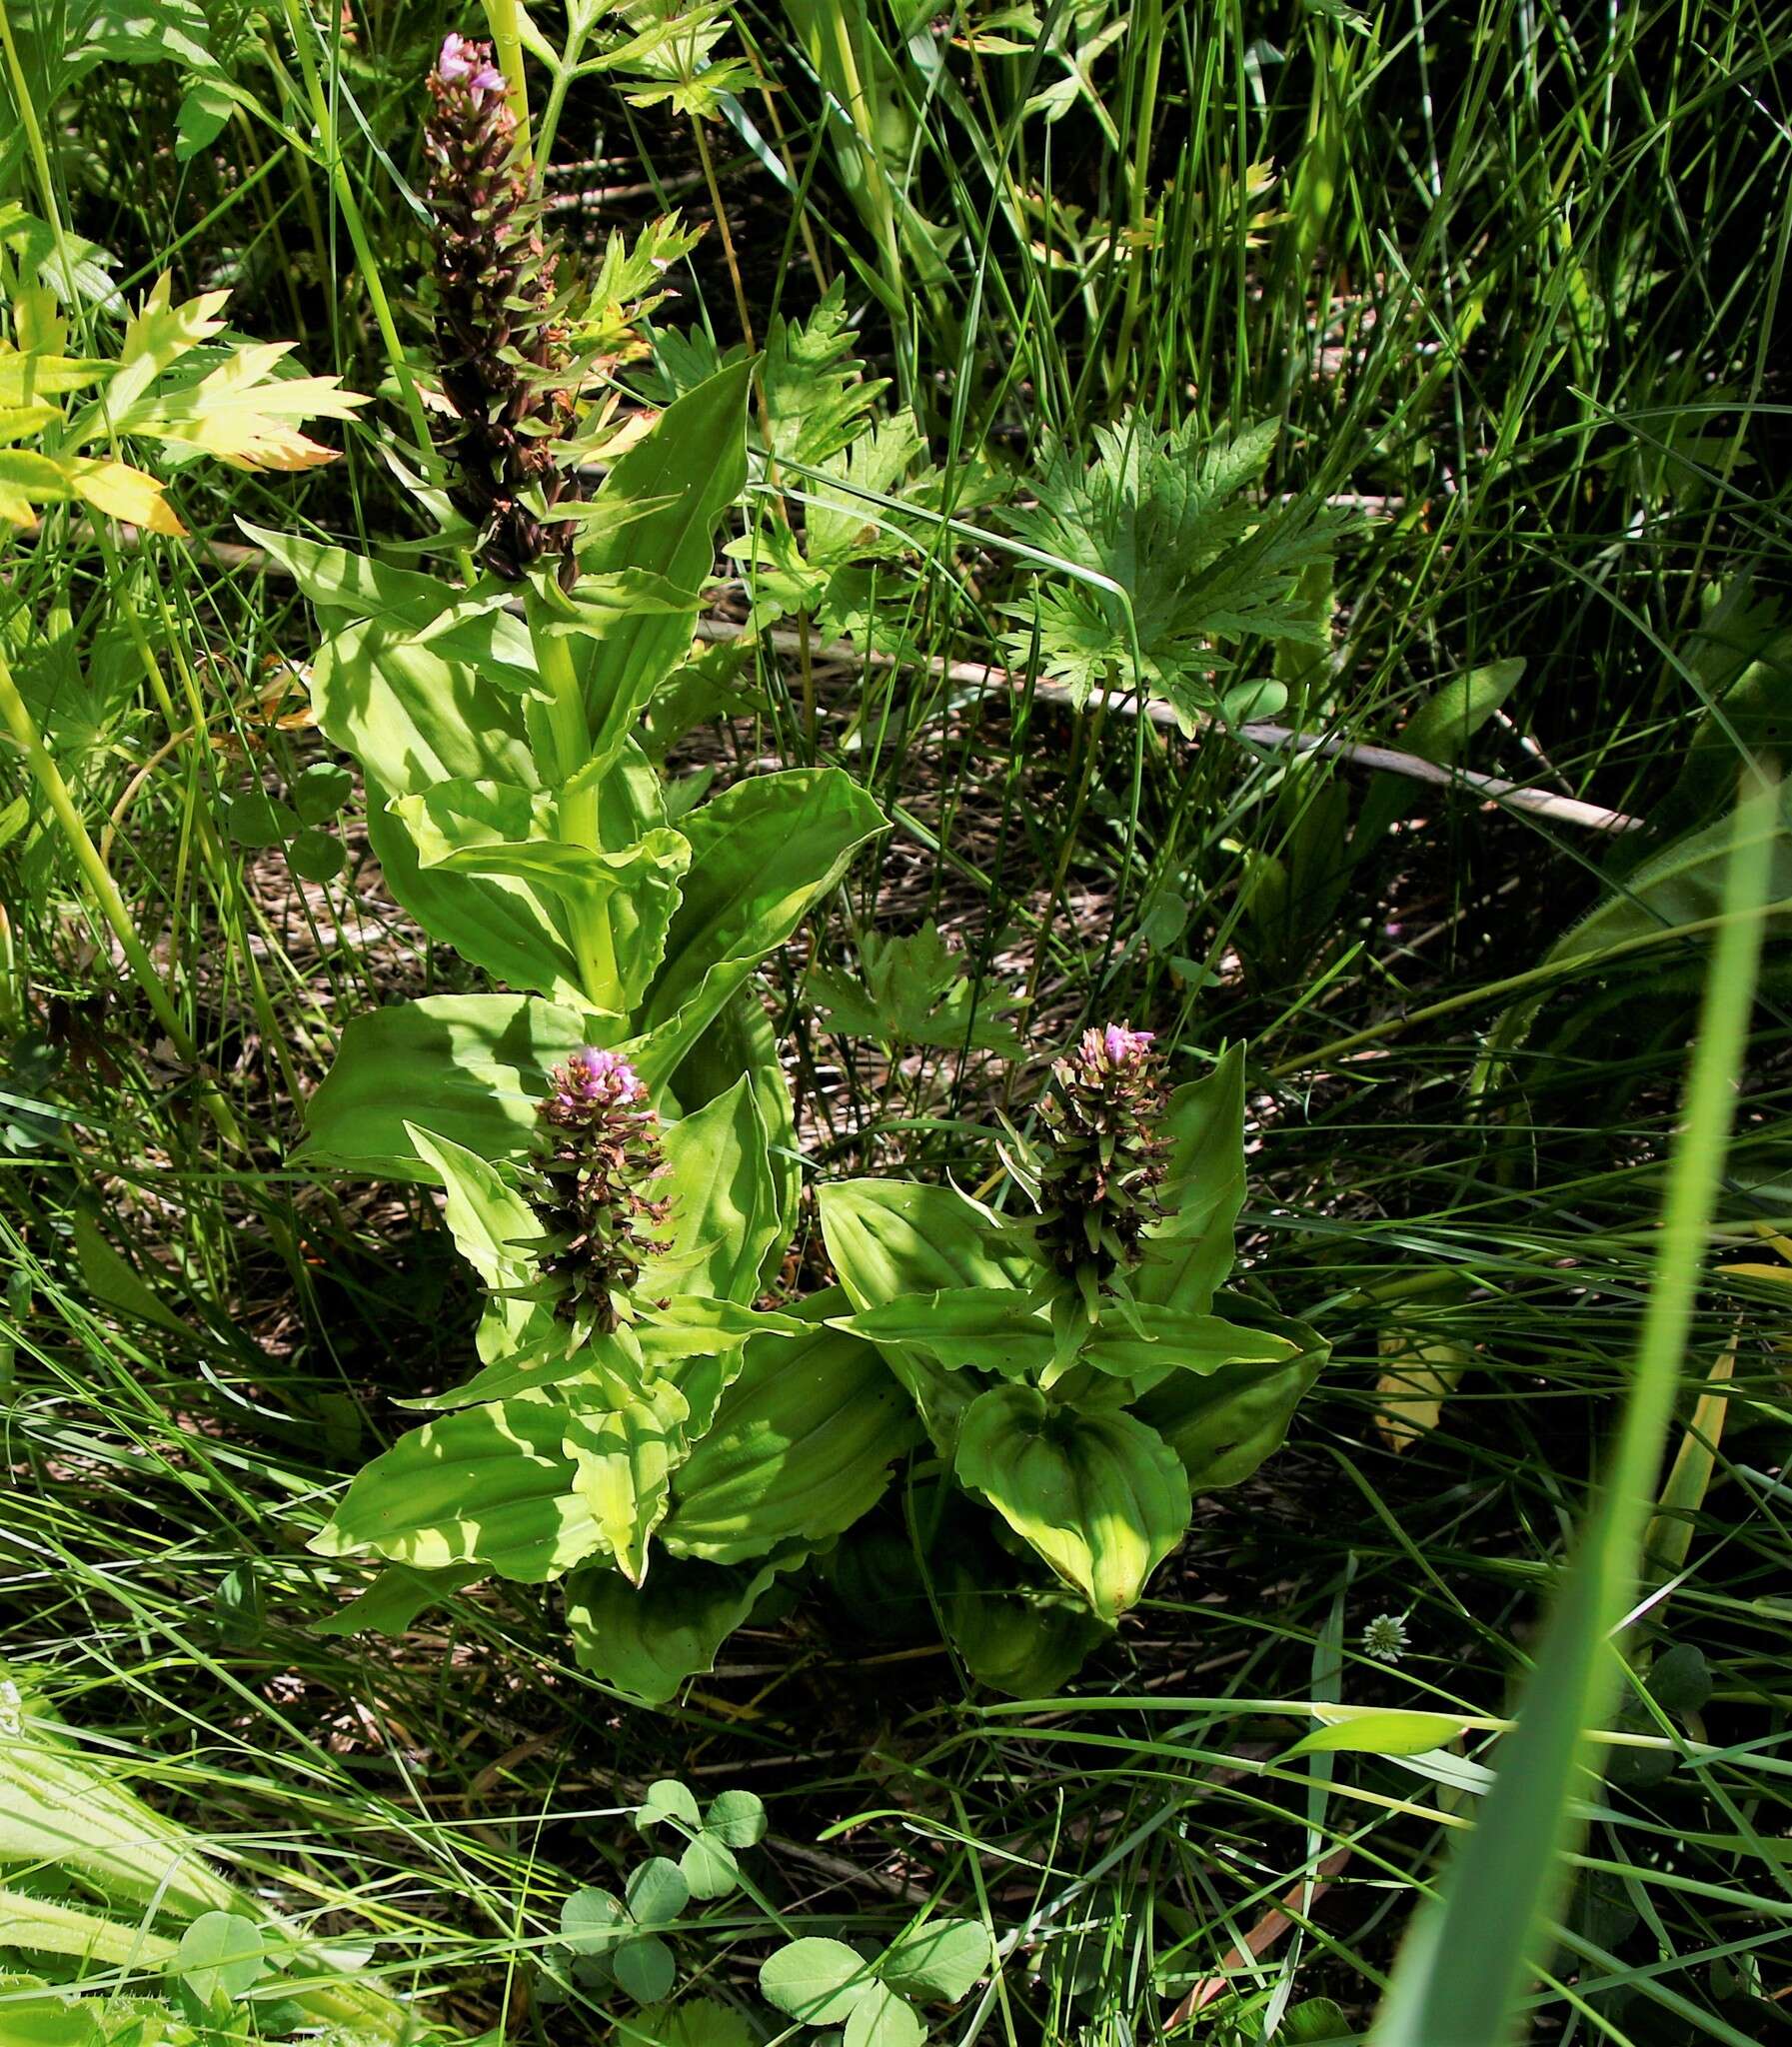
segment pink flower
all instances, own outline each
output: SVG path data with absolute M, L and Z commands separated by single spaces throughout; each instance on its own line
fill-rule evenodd
M 627 1057 L 607 1049 L 588 1047 L 576 1052 L 550 1075 L 550 1092 L 544 1105 L 544 1114 L 553 1121 L 567 1126 L 594 1120 L 610 1109 L 634 1107 L 647 1101 L 648 1089 Z
M 477 106 L 487 92 L 503 93 L 506 89 L 505 75 L 492 63 L 489 46 L 451 32 L 445 39 L 438 57 L 437 74 L 445 85 L 465 84 Z
M 1123 1024 L 1109 1024 L 1103 1027 L 1086 1029 L 1078 1043 L 1076 1056 L 1079 1063 L 1091 1073 L 1132 1071 L 1142 1065 L 1149 1054 L 1155 1034 L 1148 1030 L 1135 1030 Z

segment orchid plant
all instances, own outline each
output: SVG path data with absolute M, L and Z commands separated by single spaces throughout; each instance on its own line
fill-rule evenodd
M 474 1375 L 353 1479 L 313 1548 L 387 1564 L 339 1624 L 402 1627 L 432 1598 L 483 1575 L 559 1585 L 579 1662 L 637 1698 L 667 1699 L 786 1573 L 831 1547 L 880 1500 L 902 1453 L 927 1440 L 965 1495 L 988 1502 L 1038 1570 L 1009 1573 L 1003 1610 L 1027 1635 L 1055 1583 L 1054 1658 L 1073 1662 L 1136 1597 L 1187 1525 L 1191 1487 L 1239 1477 L 1276 1441 L 1321 1352 L 1310 1332 L 1216 1298 L 1242 1184 L 1239 1058 L 1165 1100 L 1148 1032 L 1095 1030 L 1059 1066 L 1041 1117 L 1050 1142 L 1015 1165 L 1037 1213 L 1009 1219 L 948 1187 L 857 1180 L 822 1189 L 826 1239 L 843 1284 L 795 1301 L 771 1293 L 794 1230 L 801 1164 L 790 1096 L 753 977 L 886 822 L 848 775 L 827 766 L 748 776 L 701 805 L 675 804 L 640 742 L 656 701 L 680 684 L 722 525 L 746 483 L 751 357 L 685 384 L 643 435 L 615 439 L 595 336 L 615 317 L 558 272 L 511 94 L 486 45 L 450 36 L 432 79 L 428 142 L 442 397 L 456 417 L 439 547 L 478 563 L 461 580 L 255 530 L 316 607 L 324 638 L 310 673 L 318 724 L 362 765 L 373 849 L 400 904 L 501 990 L 428 998 L 353 1020 L 308 1115 L 315 1164 L 438 1183 L 448 1230 L 487 1288 Z M 1007 1645 L 972 1661 L 991 1680 L 1024 1687 L 1043 1666 Z M 608 433 L 609 473 L 590 495 L 576 463 Z

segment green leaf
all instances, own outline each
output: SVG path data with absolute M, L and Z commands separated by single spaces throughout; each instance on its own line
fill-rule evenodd
M 582 572 L 602 576 L 627 570 L 650 571 L 675 586 L 696 591 L 714 568 L 714 533 L 747 482 L 746 419 L 752 366 L 744 361 L 722 371 L 669 406 L 646 437 L 617 460 L 595 501 L 600 510 L 657 500 L 657 508 L 644 516 L 600 525 L 581 552 Z M 581 666 L 592 735 L 592 758 L 601 762 L 617 758 L 654 689 L 682 662 L 690 647 L 694 616 L 663 611 L 620 616 L 582 648 Z
M 457 1247 L 490 1290 L 526 1284 L 534 1269 L 534 1256 L 528 1247 L 545 1235 L 545 1227 L 530 1204 L 485 1160 L 464 1147 L 407 1121 L 404 1129 L 418 1158 L 430 1168 L 445 1188 L 444 1216 Z
M 854 1180 L 821 1186 L 817 1199 L 829 1255 L 857 1312 L 869 1312 L 903 1295 L 932 1290 L 974 1287 L 1002 1290 L 1032 1286 L 1044 1270 L 1008 1237 L 998 1217 L 953 1187 L 893 1180 Z M 918 1343 L 886 1347 L 884 1355 L 914 1401 L 932 1442 L 942 1455 L 951 1455 L 965 1407 L 974 1394 L 974 1384 L 953 1374 L 930 1348 Z
M 612 1892 L 596 1887 L 585 1887 L 571 1894 L 563 1905 L 560 1920 L 560 1939 L 575 1955 L 591 1957 L 610 1953 L 631 1931 L 631 1919 L 627 1907 Z
M 676 1980 L 676 1965 L 673 1952 L 666 1942 L 655 1936 L 626 1941 L 615 1950 L 612 1961 L 617 1983 L 629 1996 L 644 2004 L 656 2002 L 669 1994 Z
M 1028 1386 L 1005 1385 L 980 1394 L 965 1413 L 953 1467 L 961 1482 L 982 1493 L 1012 1529 L 1087 1600 L 1094 1614 L 1111 1621 L 1137 1601 L 1152 1570 L 1180 1541 L 1189 1517 L 1187 1478 L 1173 1452 L 1151 1428 L 1123 1413 L 1086 1414 L 1051 1406 L 1043 1395 Z
M 204 1861 L 190 1832 L 155 1812 L 97 1761 L 66 1744 L 33 1708 L 27 1694 L 19 1731 L 0 1744 L 0 1862 L 40 1865 L 75 1873 L 113 1901 L 192 1917 L 208 1911 L 228 1911 L 238 1903 L 236 1891 Z M 92 1950 L 102 1960 L 125 1961 L 139 1929 L 95 1921 L 128 1937 L 121 1953 Z M 0 1924 L 0 1946 L 39 1944 Z M 28 1900 L 11 1899 L 8 1909 L 25 1911 Z M 54 1948 L 58 1952 L 85 1952 L 80 1945 Z M 85 1923 L 86 1915 L 74 1914 L 71 1922 Z
M 346 1636 L 361 1632 L 377 1633 L 401 1640 L 425 1611 L 477 1580 L 484 1573 L 478 1564 L 439 1571 L 421 1571 L 405 1565 L 392 1565 L 381 1571 L 364 1591 L 335 1612 L 311 1624 L 312 1633 L 327 1636 Z
M 858 2002 L 845 2023 L 843 2047 L 917 2047 L 926 2030 L 917 2013 L 896 1990 L 881 1982 L 874 1985 L 870 1993 Z
M 231 799 L 226 806 L 224 824 L 227 834 L 237 845 L 250 850 L 263 850 L 282 844 L 297 832 L 300 820 L 289 807 L 273 799 L 264 791 L 257 789 Z
M 176 1943 L 145 1931 L 139 1924 L 123 1922 L 21 1892 L 0 1888 L 0 1949 L 14 1948 L 33 1953 L 64 1955 L 84 1961 L 138 1969 L 168 1964 L 174 1957 Z
M 1326 1708 L 1324 1723 L 1303 1737 L 1286 1752 L 1285 1760 L 1309 1754 L 1360 1753 L 1388 1756 L 1418 1755 L 1442 1747 L 1462 1734 L 1465 1725 L 1458 1716 L 1399 1710 L 1351 1709 L 1345 1718 L 1331 1719 L 1330 1714 L 1343 1709 Z
M 387 811 L 409 840 L 417 865 L 407 889 L 413 903 L 430 891 L 428 919 L 434 934 L 503 979 L 552 995 L 582 996 L 573 932 L 602 914 L 610 920 L 618 977 L 613 987 L 588 991 L 592 1005 L 621 1018 L 636 1008 L 659 966 L 691 851 L 683 835 L 659 825 L 638 832 L 644 806 L 629 803 L 628 772 L 610 777 L 600 815 L 614 837 L 632 833 L 625 845 L 604 852 L 562 840 L 560 797 L 492 781 L 450 782 L 392 801 Z M 476 878 L 488 886 L 476 889 L 440 886 L 449 879 Z M 626 799 L 620 816 L 614 799 Z
M 167 1307 L 130 1262 L 109 1243 L 95 1219 L 83 1209 L 77 1209 L 71 1232 L 83 1283 L 96 1300 L 116 1311 L 184 1336 L 191 1333 L 177 1315 Z
M 588 1503 L 575 1487 L 575 1468 L 561 1448 L 568 1420 L 566 1410 L 546 1400 L 529 1397 L 456 1410 L 409 1432 L 355 1476 L 326 1527 L 312 1540 L 311 1549 L 325 1555 L 373 1553 L 427 1570 L 480 1562 L 506 1578 L 533 1583 L 554 1579 L 602 1545 L 604 1538 Z
M 532 996 L 506 995 L 429 998 L 356 1016 L 348 1022 L 333 1068 L 308 1105 L 305 1161 L 367 1176 L 427 1180 L 433 1170 L 417 1153 L 407 1126 L 412 1123 L 491 1161 L 526 1156 L 550 1070 L 589 1040 L 590 1019 Z
M 672 1210 L 657 1235 L 668 1247 L 643 1262 L 642 1294 L 694 1294 L 748 1304 L 761 1292 L 761 1267 L 774 1247 L 782 1250 L 787 1233 L 764 1121 L 750 1078 L 744 1074 L 730 1089 L 663 1131 L 667 1175 L 659 1191 L 672 1194 Z
M 708 1902 L 729 1895 L 738 1887 L 740 1878 L 739 1867 L 732 1849 L 727 1842 L 706 1831 L 687 1845 L 680 1864 L 693 1896 Z
M 1470 670 L 1441 684 L 1408 721 L 1396 741 L 1400 750 L 1437 765 L 1454 766 L 1462 760 L 1472 739 L 1503 705 L 1525 673 L 1526 660 L 1514 657 Z M 1373 777 L 1365 793 L 1350 847 L 1354 858 L 1382 837 L 1411 808 L 1417 797 L 1417 786 L 1404 777 L 1384 773 Z
M 654 1826 L 670 1820 L 683 1822 L 695 1831 L 701 1826 L 700 1809 L 696 1797 L 680 1779 L 664 1778 L 651 1783 L 635 1821 L 638 1831 L 647 1832 Z
M 878 1965 L 883 1980 L 913 1998 L 954 2002 L 966 1995 L 975 1982 L 995 1965 L 989 1930 L 979 1921 L 960 1919 L 931 1919 L 896 1939 Z
M 1243 1138 L 1243 1046 L 1233 1044 L 1204 1078 L 1177 1088 L 1169 1098 L 1162 1126 L 1171 1146 L 1159 1195 L 1166 1216 L 1146 1234 L 1143 1260 L 1131 1284 L 1140 1302 L 1171 1305 L 1191 1315 L 1208 1312 L 1215 1289 L 1229 1273 L 1234 1257 L 1234 1227 L 1245 1193 Z
M 674 1478 L 674 1507 L 662 1529 L 662 1541 L 671 1552 L 727 1564 L 759 1556 L 794 1538 L 813 1545 L 842 1532 L 874 1504 L 889 1484 L 891 1464 L 915 1438 L 906 1401 L 873 1346 L 822 1325 L 794 1335 L 770 1332 L 749 1339 L 740 1375 L 724 1396 L 713 1426 Z M 831 1289 L 804 1302 L 798 1312 L 805 1321 L 819 1322 L 840 1304 L 839 1293 Z
M 822 768 L 755 776 L 736 785 L 685 821 L 692 867 L 667 941 L 664 965 L 650 992 L 641 1023 L 647 1033 L 639 1062 L 650 1083 L 672 1078 L 679 1061 L 762 960 L 790 936 L 813 904 L 836 885 L 859 847 L 888 828 L 880 808 L 841 770 Z
M 726 1637 L 747 1620 L 780 1571 L 796 1567 L 810 1555 L 810 1544 L 798 1542 L 782 1546 L 754 1567 L 721 1567 L 662 1555 L 639 1591 L 609 1567 L 581 1569 L 566 1581 L 566 1616 L 579 1666 L 643 1704 L 660 1705 L 673 1698 L 688 1678 L 710 1671 Z
M 236 2000 L 249 1990 L 267 1969 L 266 1945 L 260 1928 L 252 1920 L 235 1913 L 211 1910 L 194 1920 L 183 1933 L 176 1952 L 174 1970 L 203 2007 Z
M 648 1542 L 669 1508 L 671 1474 L 688 1450 L 684 1426 L 691 1411 L 684 1395 L 671 1381 L 660 1381 L 620 1407 L 607 1411 L 582 1410 L 569 1417 L 561 1446 L 574 1465 L 574 1486 L 588 1507 L 606 1545 L 622 1573 L 639 1587 L 648 1569 Z
M 322 886 L 333 880 L 341 873 L 347 862 L 346 848 L 335 835 L 313 828 L 303 828 L 286 846 L 286 858 L 293 873 L 300 878 Z
M 643 1862 L 629 1876 L 626 1893 L 628 1908 L 636 1923 L 644 1927 L 657 1927 L 672 1923 L 682 1915 L 692 1893 L 678 1864 L 660 1855 Z
M 338 763 L 320 760 L 309 765 L 294 778 L 290 792 L 293 807 L 302 824 L 309 826 L 321 825 L 341 811 L 354 793 L 354 777 Z
M 466 591 L 425 573 L 374 562 L 341 548 L 239 521 L 242 532 L 292 576 L 301 592 L 320 614 L 341 614 L 332 627 L 364 622 L 378 629 L 380 648 L 397 642 L 417 642 L 439 660 L 467 664 L 483 679 L 517 696 L 539 689 L 532 645 L 525 624 L 508 610 L 515 592 L 496 581 Z
M 1181 1461 L 1195 1496 L 1242 1482 L 1282 1442 L 1297 1403 L 1316 1378 L 1329 1348 L 1307 1325 L 1264 1314 L 1254 1303 L 1235 1302 L 1221 1295 L 1221 1304 L 1251 1314 L 1293 1345 L 1293 1354 L 1279 1361 L 1253 1361 L 1223 1366 L 1206 1378 L 1180 1373 L 1150 1388 L 1133 1404 L 1132 1412 L 1168 1443 Z
M 767 1815 L 763 1801 L 752 1791 L 737 1789 L 721 1792 L 709 1805 L 703 1819 L 703 1831 L 735 1849 L 750 1847 L 764 1839 L 767 1829 Z
M 776 2009 L 810 2026 L 842 2024 L 878 1987 L 870 1966 L 857 1952 L 838 1939 L 806 1935 L 778 1949 L 761 1966 L 759 1981 L 762 1994 Z
M 616 2038 L 617 2047 L 643 2047 L 643 2043 L 653 2043 L 653 2047 L 755 2047 L 756 2035 L 744 2015 L 717 1998 L 686 1998 L 675 2006 L 662 2005 L 638 2012 L 626 2030 L 619 2027 Z
M 390 797 L 418 794 L 442 782 L 487 780 L 532 790 L 541 787 L 520 698 L 496 686 L 491 667 L 454 659 L 376 618 L 342 629 L 322 643 L 309 674 L 310 688 L 320 727 L 336 745 L 357 758 L 371 784 Z M 526 634 L 519 641 L 533 672 Z M 369 787 L 370 817 L 377 809 Z
M 977 992 L 963 975 L 931 921 L 910 938 L 882 938 L 868 931 L 858 943 L 866 984 L 863 992 L 844 976 L 821 971 L 810 976 L 809 995 L 840 1031 L 874 1037 L 890 1046 L 930 1045 L 953 1051 L 991 1051 L 1012 1059 L 1021 1053 L 1020 1038 L 998 1013 L 1013 1002 L 998 988 Z

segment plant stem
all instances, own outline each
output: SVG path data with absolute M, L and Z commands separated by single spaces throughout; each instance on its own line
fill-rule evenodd
M 532 153 L 527 85 L 524 73 L 520 10 L 515 0 L 485 0 L 485 11 L 494 42 L 496 61 L 505 78 L 509 103 L 517 119 L 519 144 L 525 155 Z
M 426 464 L 437 465 L 433 440 L 418 388 L 401 344 L 376 257 L 337 142 L 334 118 L 309 39 L 311 27 L 298 0 L 285 0 L 287 14 L 326 169 L 352 243 L 361 277 L 391 366 L 398 383 L 420 456 Z
M 721 195 L 711 152 L 701 119 L 694 115 L 693 124 L 714 216 L 716 220 L 733 289 L 744 338 L 750 355 L 757 353 L 757 342 L 734 243 Z
M 583 692 L 567 635 L 548 632 L 532 617 L 531 624 L 539 672 L 550 693 L 549 717 L 554 739 L 561 790 L 559 810 L 561 836 L 570 843 L 601 852 L 599 791 L 594 781 L 575 789 L 568 786 L 590 760 L 590 728 Z M 598 901 L 588 919 L 570 909 L 568 925 L 586 995 L 596 1008 L 614 1012 L 620 1003 L 620 983 L 607 901 Z

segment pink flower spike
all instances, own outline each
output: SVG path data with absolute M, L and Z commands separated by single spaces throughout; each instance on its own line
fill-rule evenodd
M 437 62 L 437 74 L 446 85 L 466 84 L 476 102 L 487 92 L 502 92 L 507 88 L 504 76 L 490 60 L 484 46 L 457 33 L 450 33 L 444 40 Z
M 1102 1032 L 1104 1049 L 1109 1063 L 1116 1067 L 1134 1064 L 1145 1055 L 1153 1041 L 1154 1033 L 1148 1030 L 1134 1030 L 1123 1024 L 1110 1024 Z

